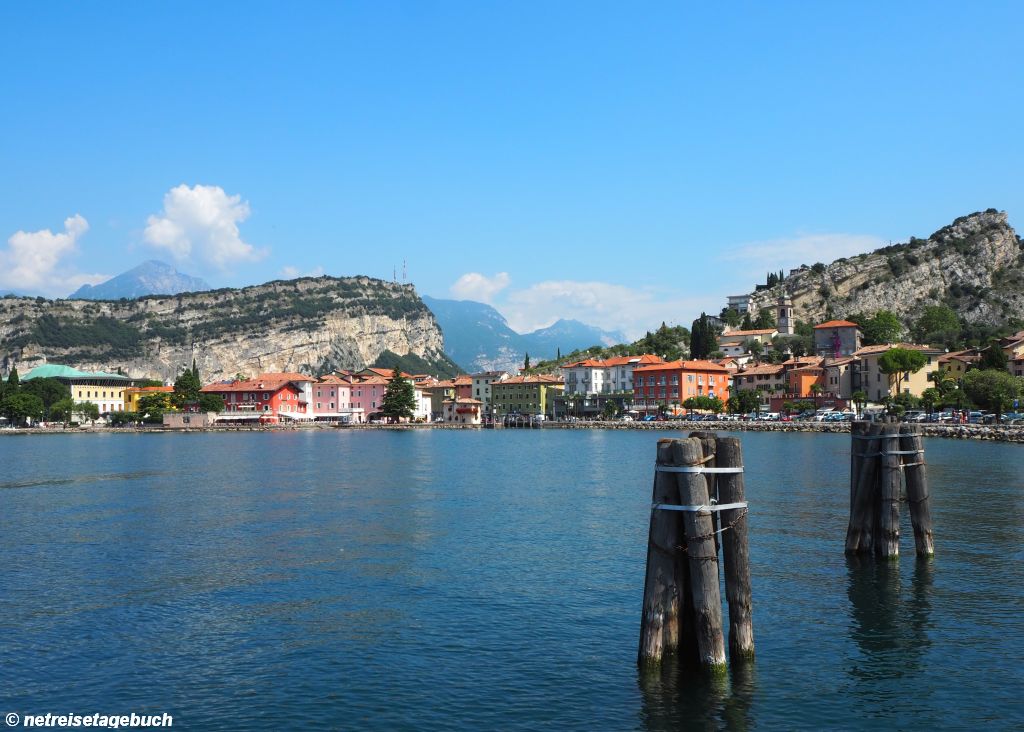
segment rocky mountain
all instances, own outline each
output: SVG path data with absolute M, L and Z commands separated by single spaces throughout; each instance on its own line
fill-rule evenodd
M 410 285 L 390 283 L 365 277 L 340 278 L 320 277 L 268 283 L 251 287 L 164 296 L 149 296 L 127 301 L 52 300 L 14 297 L 0 298 L 0 366 L 5 370 L 15 363 L 22 372 L 43 362 L 61 363 L 83 369 L 111 371 L 120 368 L 131 377 L 171 380 L 195 358 L 204 381 L 271 371 L 296 371 L 316 374 L 339 368 L 359 369 L 373 364 L 385 353 L 416 356 L 440 374 L 453 374 L 458 368 L 444 353 L 442 333 L 434 317 Z
M 518 333 L 511 328 L 504 317 L 492 306 L 478 302 L 440 299 L 424 296 L 423 300 L 436 316 L 444 334 L 446 352 L 456 361 L 471 371 L 510 370 L 521 368 L 527 352 L 533 361 L 554 358 L 558 352 L 567 353 L 576 349 L 597 345 L 610 345 L 624 340 L 621 334 L 608 332 L 574 320 L 560 320 L 548 327 L 524 334 Z
M 174 295 L 185 292 L 195 292 L 206 291 L 211 288 L 204 280 L 181 273 L 170 265 L 156 260 L 151 260 L 95 286 L 84 285 L 69 296 L 69 299 L 113 300 L 123 298 L 133 299 L 147 295 Z
M 906 324 L 917 317 L 927 305 L 945 305 L 955 310 L 963 321 L 999 326 L 1024 318 L 1024 243 L 1009 224 L 1006 212 L 988 210 L 961 217 L 924 239 L 912 238 L 907 242 L 886 247 L 850 258 L 839 259 L 827 265 L 820 263 L 794 270 L 775 287 L 758 291 L 751 296 L 752 311 L 774 307 L 777 297 L 786 290 L 792 296 L 797 320 L 811 323 L 856 312 L 870 313 L 882 309 L 891 310 Z

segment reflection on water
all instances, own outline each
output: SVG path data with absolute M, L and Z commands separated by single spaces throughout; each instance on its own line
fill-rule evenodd
M 927 559 L 916 559 L 909 589 L 904 590 L 901 580 L 899 561 L 889 562 L 861 556 L 847 556 L 847 592 L 850 602 L 851 636 L 861 651 L 861 658 L 847 670 L 854 678 L 863 680 L 894 679 L 915 674 L 931 644 L 928 632 L 931 611 L 930 594 L 934 561 Z M 876 693 L 876 687 L 871 686 L 871 693 Z
M 756 689 L 756 663 L 743 663 L 730 666 L 728 675 L 710 675 L 680 663 L 678 657 L 665 658 L 661 668 L 638 672 L 638 681 L 642 696 L 641 723 L 643 729 L 655 732 L 666 732 L 670 730 L 692 730 L 696 732 L 709 732 L 713 730 L 733 730 L 740 732 L 756 727 L 751 712 Z

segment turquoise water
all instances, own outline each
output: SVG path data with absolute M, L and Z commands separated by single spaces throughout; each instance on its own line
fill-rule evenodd
M 1024 727 L 1024 446 L 926 440 L 938 553 L 932 563 L 914 560 L 909 526 L 904 528 L 902 560 L 894 567 L 849 563 L 842 552 L 848 513 L 848 437 L 840 435 L 743 433 L 750 516 L 757 658 L 752 668 L 715 683 L 678 675 L 640 679 L 635 664 L 655 442 L 663 433 L 619 431 L 333 431 L 225 434 L 81 435 L 0 438 L 0 713 L 171 713 L 175 728 L 274 730 L 300 728 L 408 730 L 945 729 L 1010 729 Z

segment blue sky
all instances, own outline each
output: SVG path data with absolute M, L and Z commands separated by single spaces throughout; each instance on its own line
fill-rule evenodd
M 701 310 L 718 311 L 726 294 L 749 291 L 768 271 L 851 254 L 912 235 L 925 236 L 957 216 L 991 206 L 1008 211 L 1014 224 L 1024 208 L 1024 65 L 1020 53 L 1024 3 L 804 3 L 694 4 L 423 2 L 412 3 L 140 3 L 117 6 L 43 2 L 0 5 L 0 288 L 59 295 L 156 257 L 220 286 L 244 285 L 300 273 L 390 277 L 406 261 L 410 280 L 426 295 L 490 300 L 522 331 L 568 316 L 633 334 L 664 321 L 688 324 Z

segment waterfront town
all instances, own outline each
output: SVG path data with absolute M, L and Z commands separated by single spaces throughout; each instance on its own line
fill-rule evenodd
M 316 423 L 363 424 L 385 420 L 384 401 L 390 383 L 397 376 L 409 383 L 412 396 L 404 422 L 470 425 L 585 419 L 651 420 L 725 412 L 788 420 L 789 415 L 829 412 L 841 420 L 869 408 L 937 408 L 944 387 L 955 389 L 984 356 L 984 347 L 957 351 L 913 343 L 864 344 L 860 324 L 846 320 L 830 320 L 813 325 L 813 354 L 773 353 L 795 330 L 791 302 L 784 296 L 779 298 L 772 327 L 742 329 L 721 324 L 714 358 L 669 360 L 651 353 L 562 361 L 553 373 L 538 373 L 525 366 L 516 373 L 489 371 L 444 379 L 381 368 L 337 371 L 316 376 L 299 373 L 261 373 L 201 385 L 193 368 L 199 394 L 205 398 L 171 406 L 175 386 L 137 381 L 119 373 L 89 372 L 51 362 L 27 372 L 20 380 L 51 379 L 65 385 L 75 406 L 67 410 L 68 421 L 124 424 L 129 414 L 139 420 L 158 410 L 162 425 L 173 428 Z M 1024 334 L 1023 330 L 993 343 L 1011 376 L 1024 376 Z M 910 352 L 909 364 L 895 368 L 887 363 L 887 355 Z M 744 302 L 729 302 L 742 312 Z

